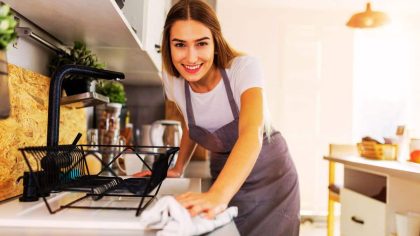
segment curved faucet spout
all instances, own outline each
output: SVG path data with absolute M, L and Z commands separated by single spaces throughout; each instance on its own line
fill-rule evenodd
M 62 83 L 64 76 L 68 74 L 89 76 L 90 77 L 105 79 L 110 80 L 124 79 L 125 77 L 123 73 L 112 71 L 93 68 L 85 66 L 75 65 L 65 65 L 58 68 L 51 79 L 49 94 L 48 118 L 47 137 L 47 146 L 57 146 L 59 137 L 59 129 L 60 107 L 61 91 Z

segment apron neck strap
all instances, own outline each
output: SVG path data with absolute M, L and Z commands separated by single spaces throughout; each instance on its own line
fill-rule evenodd
M 225 70 L 221 68 L 220 71 L 222 75 L 225 87 L 225 88 L 228 98 L 231 110 L 235 120 L 239 118 L 239 110 L 237 105 L 234 99 L 233 93 L 230 84 L 229 79 Z

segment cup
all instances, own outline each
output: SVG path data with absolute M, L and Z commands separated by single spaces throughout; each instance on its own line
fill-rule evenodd
M 396 213 L 396 221 L 397 235 L 400 236 L 419 236 L 420 234 L 420 213 L 410 212 L 405 212 L 403 213 Z
M 143 166 L 143 162 L 142 161 L 136 154 L 132 153 L 130 154 L 125 154 L 122 156 L 116 161 L 118 169 L 126 175 L 132 175 L 138 172 L 142 171 Z

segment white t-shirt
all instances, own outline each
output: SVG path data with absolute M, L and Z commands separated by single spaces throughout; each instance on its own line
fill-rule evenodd
M 234 120 L 234 118 L 229 103 L 223 79 L 221 79 L 217 85 L 210 91 L 205 93 L 196 93 L 189 86 L 191 97 L 192 108 L 195 120 L 197 125 L 206 129 L 212 132 Z M 241 103 L 240 97 L 243 92 L 250 88 L 256 87 L 263 88 L 263 75 L 261 67 L 257 59 L 250 56 L 240 56 L 233 59 L 231 67 L 225 69 L 229 79 L 234 99 L 240 111 Z M 167 73 L 163 72 L 163 83 L 168 99 L 175 102 L 180 109 L 184 117 L 186 123 L 188 126 L 188 119 L 186 109 L 186 102 L 184 86 L 184 79 L 168 75 Z M 265 126 L 268 127 L 269 118 L 268 111 L 264 96 L 264 110 Z

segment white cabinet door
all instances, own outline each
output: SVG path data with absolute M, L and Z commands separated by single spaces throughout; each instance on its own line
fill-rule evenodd
M 150 57 L 159 71 L 161 70 L 161 55 L 158 51 L 160 50 L 155 46 L 160 46 L 162 37 L 163 28 L 167 13 L 171 6 L 171 0 L 126 0 L 122 11 L 132 27 L 135 31 L 137 36 L 142 44 L 143 49 L 147 52 Z
M 340 193 L 340 198 L 342 206 L 341 215 L 341 236 L 351 236 L 355 235 L 360 236 L 385 236 L 386 228 L 386 204 L 350 190 L 343 188 Z
M 147 0 L 125 0 L 124 5 L 122 9 L 122 11 L 125 17 L 128 21 L 138 37 L 141 43 L 144 44 L 144 36 L 143 38 L 144 32 L 144 15 L 145 9 L 144 7 Z
M 150 55 L 155 64 L 160 71 L 161 68 L 161 55 L 158 48 L 155 47 L 160 47 L 162 39 L 162 34 L 165 21 L 167 13 L 171 6 L 171 0 L 146 0 L 145 11 L 145 15 L 146 19 L 145 20 L 146 26 L 145 31 L 144 46 L 146 50 Z

